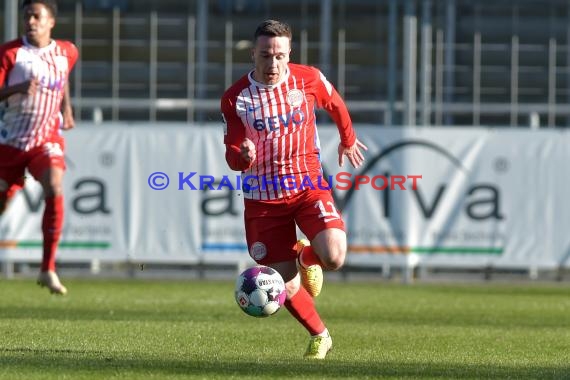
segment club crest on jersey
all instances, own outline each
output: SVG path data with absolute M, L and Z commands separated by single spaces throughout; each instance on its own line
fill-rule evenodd
M 303 97 L 304 99 L 303 93 L 301 90 L 295 89 L 291 89 L 293 90 L 288 91 L 286 98 L 287 98 L 287 103 L 292 107 L 299 107 L 303 102 Z

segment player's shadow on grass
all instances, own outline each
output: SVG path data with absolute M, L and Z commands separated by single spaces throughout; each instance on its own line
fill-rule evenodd
M 0 310 L 0 320 L 4 319 L 8 320 L 25 316 L 29 319 L 36 319 L 40 321 L 51 319 L 57 320 L 80 321 L 146 321 L 167 322 L 172 321 L 187 322 L 190 320 L 194 322 L 204 321 L 209 322 L 214 322 L 217 318 L 215 314 L 208 315 L 196 313 L 189 315 L 188 310 L 182 310 L 175 312 L 168 310 L 159 310 L 121 309 L 117 307 L 106 309 L 96 308 L 83 308 L 77 309 L 61 307 L 55 307 L 11 306 L 10 308 Z M 224 317 L 233 312 L 238 315 L 239 310 L 235 312 L 235 307 L 232 303 L 226 310 L 221 310 L 219 314 L 220 318 Z
M 50 373 L 54 376 L 63 374 L 67 376 L 82 375 L 87 371 L 97 369 L 92 378 L 103 378 L 120 374 L 122 378 L 143 378 L 151 374 L 155 378 L 177 376 L 197 376 L 203 378 L 264 378 L 295 378 L 301 376 L 305 378 L 353 378 L 357 379 L 390 377 L 403 378 L 434 378 L 477 379 L 485 378 L 502 379 L 567 379 L 570 372 L 570 365 L 554 367 L 521 367 L 490 365 L 413 362 L 378 361 L 374 363 L 336 360 L 333 353 L 323 362 L 307 361 L 302 359 L 282 362 L 257 360 L 246 361 L 242 360 L 229 361 L 222 359 L 197 360 L 193 357 L 186 360 L 158 360 L 150 358 L 123 358 L 99 351 L 71 350 L 46 348 L 42 349 L 17 348 L 7 349 L 0 349 L 0 357 L 2 361 L 2 369 L 8 373 L 12 370 L 23 371 L 28 374 L 45 373 L 48 379 Z

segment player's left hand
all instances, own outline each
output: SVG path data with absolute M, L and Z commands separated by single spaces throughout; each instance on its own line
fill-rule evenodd
M 357 139 L 356 139 L 355 143 L 350 147 L 344 147 L 341 142 L 338 147 L 339 161 L 339 166 L 343 167 L 344 161 L 344 156 L 346 156 L 354 168 L 360 167 L 363 163 L 365 159 L 363 153 L 360 149 L 368 150 L 367 146 L 365 145 Z
M 73 113 L 71 109 L 68 109 L 63 111 L 63 124 L 62 129 L 65 130 L 73 129 L 75 127 L 75 123 Z

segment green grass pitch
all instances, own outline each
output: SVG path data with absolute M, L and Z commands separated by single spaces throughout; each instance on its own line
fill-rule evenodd
M 423 284 L 405 285 L 381 282 L 327 282 L 316 303 L 333 337 L 335 347 L 324 362 L 307 362 L 301 358 L 309 338 L 300 325 L 283 309 L 272 317 L 261 319 L 250 317 L 240 311 L 233 298 L 233 283 L 229 281 L 87 280 L 69 279 L 65 282 L 70 292 L 67 297 L 50 296 L 45 289 L 39 289 L 31 279 L 0 280 L 0 379 L 270 379 L 570 379 L 570 289 L 567 284 Z

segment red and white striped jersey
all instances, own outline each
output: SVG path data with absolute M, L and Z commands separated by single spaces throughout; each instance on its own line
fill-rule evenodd
M 35 78 L 41 82 L 39 88 L 34 97 L 19 93 L 11 95 L 0 106 L 0 144 L 6 144 L 25 151 L 51 140 L 59 131 L 61 112 L 61 105 L 68 76 L 78 57 L 78 50 L 71 42 L 54 40 L 46 47 L 38 48 L 30 45 L 25 37 L 0 45 L 0 86 L 11 86 Z
M 251 72 L 240 79 L 225 92 L 221 100 L 221 108 L 225 123 L 224 140 L 226 147 L 226 159 L 231 169 L 242 171 L 242 187 L 245 198 L 259 200 L 270 200 L 290 197 L 311 186 L 302 186 L 303 181 L 309 180 L 315 188 L 322 173 L 320 158 L 320 146 L 315 119 L 315 108 L 324 108 L 335 122 L 339 131 L 342 144 L 348 147 L 355 143 L 356 138 L 348 111 L 341 97 L 331 84 L 319 70 L 313 67 L 289 63 L 287 72 L 279 83 L 272 85 L 265 85 L 254 80 Z M 256 146 L 256 160 L 250 165 L 241 158 L 239 145 L 248 137 Z M 322 186 L 327 186 L 321 179 Z

